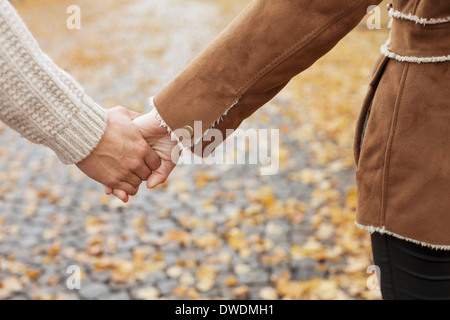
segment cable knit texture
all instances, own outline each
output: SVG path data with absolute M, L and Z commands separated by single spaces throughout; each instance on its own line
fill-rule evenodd
M 24 137 L 35 143 L 44 145 L 52 149 L 64 164 L 71 164 L 78 163 L 90 154 L 100 141 L 106 128 L 107 122 L 107 115 L 106 111 L 85 94 L 83 90 L 71 76 L 56 66 L 48 56 L 42 52 L 37 43 L 11 4 L 6 0 L 0 0 L 0 119 Z

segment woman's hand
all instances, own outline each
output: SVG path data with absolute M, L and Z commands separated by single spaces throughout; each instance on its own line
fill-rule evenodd
M 177 141 L 173 141 L 166 128 L 162 126 L 160 121 L 157 117 L 156 109 L 154 109 L 149 113 L 144 115 L 133 120 L 134 125 L 138 127 L 142 135 L 148 144 L 161 159 L 161 164 L 158 169 L 152 172 L 147 181 L 147 187 L 150 189 L 155 187 L 165 182 L 171 172 L 176 166 L 181 149 L 177 146 Z M 113 194 L 124 202 L 127 202 L 129 198 L 127 193 L 123 190 L 105 187 L 105 193 L 109 195 Z
M 122 107 L 116 107 L 108 110 L 108 124 L 102 139 L 92 153 L 82 161 L 77 164 L 78 168 L 91 178 L 105 185 L 123 190 L 132 195 L 136 194 L 143 179 L 147 179 L 154 170 L 159 167 L 161 162 L 160 157 L 147 144 L 143 138 L 138 127 L 131 121 L 141 115 L 130 111 Z

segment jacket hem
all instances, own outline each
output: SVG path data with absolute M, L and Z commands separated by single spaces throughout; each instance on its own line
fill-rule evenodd
M 426 247 L 437 250 L 441 250 L 450 251 L 450 245 L 439 245 L 421 241 L 406 237 L 400 235 L 391 231 L 387 230 L 385 226 L 381 228 L 373 226 L 368 226 L 355 222 L 355 225 L 359 228 L 363 230 L 365 230 L 371 233 L 371 234 L 375 232 L 382 234 L 386 234 L 397 238 L 403 240 L 417 244 Z

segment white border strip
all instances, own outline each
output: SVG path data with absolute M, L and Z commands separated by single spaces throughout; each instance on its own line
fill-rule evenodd
M 395 233 L 389 231 L 383 226 L 382 228 L 378 228 L 373 226 L 367 226 L 360 224 L 356 221 L 355 224 L 358 228 L 368 231 L 372 233 L 376 232 L 382 234 L 386 234 L 397 238 L 403 240 L 414 243 L 419 245 L 437 250 L 444 250 L 449 251 L 450 249 L 450 245 L 437 245 L 424 242 L 401 236 Z
M 194 142 L 189 145 L 185 146 L 183 144 L 175 133 L 163 119 L 158 112 L 155 106 L 154 101 L 154 97 L 149 98 L 149 105 L 151 108 L 155 113 L 157 119 L 161 122 L 160 126 L 165 127 L 167 130 L 170 135 L 171 133 L 172 140 L 177 141 L 178 145 L 182 150 L 191 148 L 198 143 L 208 134 L 210 130 L 217 126 L 220 122 L 222 122 L 224 118 L 233 107 L 238 103 L 240 99 L 239 99 L 232 104 L 214 123 L 203 133 L 201 137 L 197 138 Z
M 434 18 L 429 19 L 425 18 L 421 18 L 417 16 L 410 13 L 408 14 L 403 13 L 392 8 L 389 11 L 389 16 L 392 18 L 401 19 L 411 21 L 424 26 L 429 25 L 433 25 L 442 24 L 450 22 L 450 17 L 436 19 Z

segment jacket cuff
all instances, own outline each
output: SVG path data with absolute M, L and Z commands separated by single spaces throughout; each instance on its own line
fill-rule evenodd
M 235 102 L 220 116 L 214 122 L 207 130 L 203 130 L 201 126 L 197 127 L 194 123 L 194 128 L 188 125 L 182 128 L 173 129 L 163 118 L 158 111 L 154 101 L 154 97 L 149 98 L 149 106 L 151 110 L 155 110 L 155 114 L 156 118 L 161 122 L 160 126 L 166 128 L 167 132 L 170 134 L 173 141 L 176 141 L 181 150 L 188 149 L 192 149 L 198 144 L 206 137 L 207 137 L 211 130 L 219 126 L 224 120 L 227 115 L 231 110 L 235 106 L 239 103 L 239 99 Z

